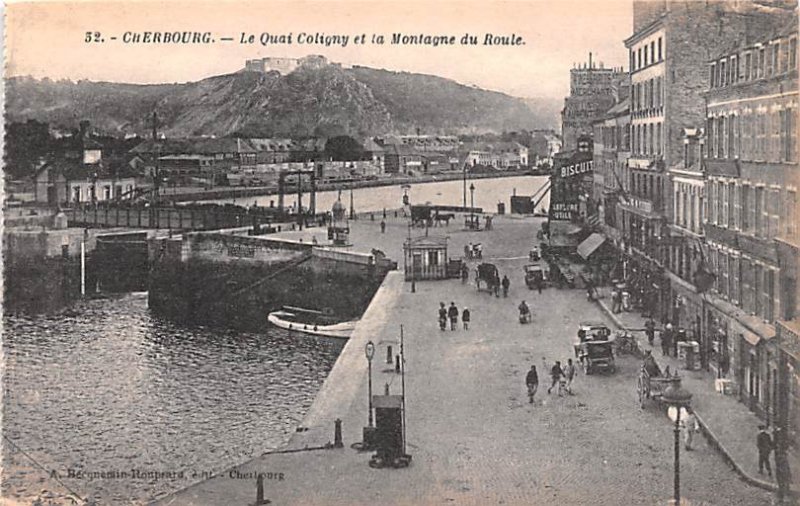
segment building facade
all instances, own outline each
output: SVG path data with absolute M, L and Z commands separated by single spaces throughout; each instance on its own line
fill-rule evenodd
M 588 63 L 582 64 L 570 70 L 570 94 L 566 99 L 561 113 L 562 119 L 562 130 L 563 150 L 568 151 L 577 149 L 578 137 L 593 135 L 593 124 L 604 116 L 606 112 L 620 99 L 619 88 L 621 83 L 625 82 L 628 74 L 620 68 L 605 68 L 601 62 L 598 66 L 593 60 L 590 52 Z
M 769 38 L 752 43 L 745 40 L 733 50 L 727 51 L 707 63 L 707 83 L 706 154 L 708 206 L 705 223 L 709 262 L 717 278 L 708 298 L 707 322 L 713 348 L 712 365 L 718 365 L 738 383 L 741 400 L 767 420 L 789 422 L 794 436 L 798 433 L 798 359 L 796 277 L 798 233 L 797 227 L 798 155 L 797 137 L 798 87 L 797 27 L 793 20 L 782 29 L 775 30 Z
M 708 78 L 707 62 L 710 56 L 736 44 L 747 33 L 766 33 L 788 14 L 784 9 L 767 7 L 751 2 L 634 1 L 634 34 L 626 40 L 631 70 L 631 127 L 632 151 L 629 161 L 631 193 L 642 197 L 625 206 L 631 215 L 626 243 L 627 251 L 642 270 L 651 273 L 658 297 L 652 312 L 664 322 L 670 322 L 686 330 L 695 339 L 701 342 L 701 362 L 708 367 L 711 343 L 701 290 L 696 286 L 695 278 L 708 261 L 703 249 L 705 213 L 708 201 L 702 154 L 706 119 L 704 91 Z

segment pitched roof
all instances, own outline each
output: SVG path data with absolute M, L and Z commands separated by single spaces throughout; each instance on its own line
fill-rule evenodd
M 447 237 L 429 236 L 424 236 L 420 237 L 416 237 L 406 241 L 406 249 L 410 245 L 411 249 L 445 248 L 447 245 Z
M 204 154 L 227 153 L 254 153 L 258 150 L 250 143 L 249 139 L 235 138 L 182 138 L 180 139 L 167 139 L 147 140 L 138 145 L 131 150 L 132 153 L 171 154 Z
M 295 149 L 295 143 L 291 139 L 285 138 L 248 138 L 247 140 L 258 152 L 287 152 Z
M 607 116 L 614 116 L 623 115 L 629 112 L 630 106 L 630 100 L 631 99 L 627 98 L 622 101 L 618 103 L 607 111 Z
M 385 149 L 383 146 L 379 145 L 376 141 L 371 138 L 368 138 L 363 141 L 362 145 L 365 151 L 371 152 L 375 152 L 384 151 Z

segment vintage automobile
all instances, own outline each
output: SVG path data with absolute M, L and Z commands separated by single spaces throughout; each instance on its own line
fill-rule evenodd
M 547 274 L 541 264 L 536 263 L 524 265 L 525 280 L 526 286 L 530 289 L 536 288 L 537 284 L 542 284 L 540 285 L 545 288 L 548 278 Z
M 602 322 L 584 321 L 579 324 L 579 328 L 577 334 L 577 340 L 574 344 L 574 349 L 575 355 L 581 363 L 586 374 L 591 374 L 597 370 L 606 370 L 613 373 L 615 371 L 614 354 L 614 338 L 608 326 Z
M 612 334 L 610 328 L 605 323 L 597 321 L 584 321 L 579 323 L 577 335 L 578 339 L 576 343 L 576 349 L 577 351 L 577 345 L 587 340 L 604 341 L 611 340 L 611 336 Z
M 613 347 L 613 341 L 597 341 L 589 340 L 579 344 L 578 358 L 583 367 L 585 374 L 589 375 L 599 370 L 603 370 L 613 373 L 616 371 L 615 365 Z

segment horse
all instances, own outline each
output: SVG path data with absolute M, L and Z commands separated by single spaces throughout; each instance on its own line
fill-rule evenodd
M 445 226 L 449 226 L 449 221 L 455 218 L 455 214 L 451 213 L 442 213 L 440 214 L 438 213 L 434 216 L 435 226 L 440 226 L 443 221 L 445 224 Z

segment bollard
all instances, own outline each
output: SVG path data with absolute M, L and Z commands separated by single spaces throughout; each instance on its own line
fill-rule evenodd
M 385 386 L 385 394 L 383 395 L 390 395 L 390 388 L 388 383 L 386 383 Z
M 264 478 L 262 473 L 257 474 L 256 487 L 257 487 L 256 494 L 256 500 L 255 504 L 260 505 L 264 504 L 264 487 L 263 480 Z
M 396 355 L 395 366 L 395 372 L 400 374 L 401 370 L 400 356 Z
M 334 447 L 337 448 L 343 448 L 342 433 L 342 420 L 337 418 L 334 423 L 335 424 Z
M 391 365 L 393 361 L 392 358 L 393 354 L 392 353 L 392 346 L 390 345 L 388 346 L 387 347 L 387 354 L 386 363 L 390 365 Z

